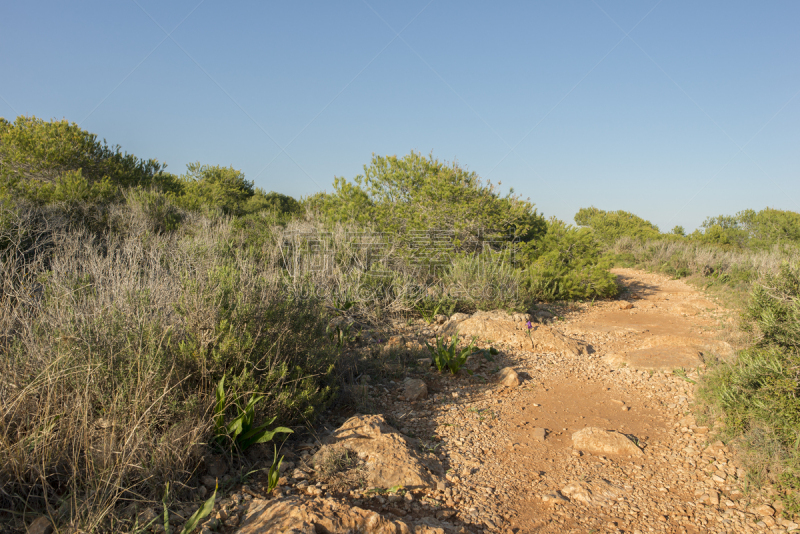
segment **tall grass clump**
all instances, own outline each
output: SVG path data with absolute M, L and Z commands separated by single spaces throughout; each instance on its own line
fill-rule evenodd
M 28 517 L 46 513 L 61 523 L 89 530 L 115 530 L 114 521 L 125 520 L 120 510 L 134 501 L 157 501 L 165 486 L 190 488 L 208 448 L 215 385 L 225 376 L 237 400 L 256 393 L 263 398 L 256 416 L 262 420 L 276 416 L 284 423 L 308 421 L 332 394 L 331 372 L 335 357 L 327 341 L 324 316 L 314 298 L 293 299 L 279 273 L 241 246 L 229 220 L 179 214 L 185 221 L 176 232 L 152 221 L 169 219 L 169 211 L 151 204 L 150 213 L 119 205 L 113 214 L 121 230 L 99 236 L 82 228 L 48 223 L 47 211 L 2 209 L 0 296 L 0 350 L 3 354 L 0 409 L 0 508 Z
M 765 274 L 777 272 L 784 262 L 795 263 L 800 259 L 800 248 L 794 244 L 775 244 L 766 248 L 732 248 L 684 239 L 669 238 L 649 240 L 641 240 L 626 236 L 618 239 L 610 250 L 614 255 L 615 262 L 622 265 L 636 266 L 678 277 L 700 275 L 708 278 L 710 283 L 718 283 L 741 288 L 747 290 L 752 282 Z
M 473 312 L 477 310 L 486 310 L 501 309 L 523 311 L 528 305 L 523 273 L 512 265 L 508 254 L 499 253 L 476 256 L 463 255 L 454 257 L 443 276 L 442 283 L 444 293 L 452 296 L 455 309 L 465 312 Z

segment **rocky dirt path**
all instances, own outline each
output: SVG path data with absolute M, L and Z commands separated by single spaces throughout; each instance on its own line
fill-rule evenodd
M 679 281 L 635 270 L 614 270 L 626 288 L 622 300 L 540 311 L 529 338 L 524 317 L 498 313 L 453 316 L 434 328 L 407 327 L 389 342 L 397 350 L 413 350 L 432 335 L 457 331 L 502 351 L 493 361 L 477 355 L 467 364 L 473 375 L 446 376 L 435 373 L 423 359 L 402 383 L 372 384 L 362 376 L 362 391 L 375 415 L 354 417 L 297 450 L 276 493 L 266 497 L 258 481 L 217 507 L 216 525 L 245 534 L 259 532 L 414 532 L 418 533 L 517 532 L 632 532 L 787 532 L 798 526 L 780 517 L 780 506 L 765 493 L 745 493 L 740 483 L 745 475 L 711 428 L 698 423 L 691 414 L 697 368 L 732 349 L 716 338 L 728 313 L 709 297 Z

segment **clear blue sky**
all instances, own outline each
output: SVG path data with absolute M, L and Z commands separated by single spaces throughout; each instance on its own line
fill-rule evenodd
M 416 150 L 459 163 L 532 199 L 541 212 L 569 221 L 581 206 L 630 210 L 667 229 L 679 223 L 692 230 L 708 215 L 771 207 L 800 211 L 800 2 L 586 1 L 564 2 L 458 2 L 441 0 L 321 2 L 113 1 L 88 2 L 4 2 L 0 10 L 0 115 L 10 119 L 19 114 L 69 119 L 139 157 L 156 157 L 179 174 L 190 161 L 235 166 L 264 189 L 300 196 L 331 188 L 333 176 L 356 176 L 373 153 L 401 155 Z

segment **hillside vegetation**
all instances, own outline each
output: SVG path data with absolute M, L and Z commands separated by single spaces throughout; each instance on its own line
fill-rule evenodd
M 204 457 L 210 453 L 241 454 L 249 443 L 214 422 L 237 420 L 249 399 L 255 399 L 252 424 L 307 425 L 333 400 L 349 372 L 341 350 L 348 332 L 330 329 L 340 315 L 365 327 L 392 319 L 485 309 L 529 310 L 540 300 L 612 297 L 618 292 L 607 261 L 590 232 L 542 217 L 530 202 L 500 191 L 459 166 L 413 153 L 402 158 L 376 156 L 354 180 L 336 178 L 332 193 L 299 200 L 259 189 L 235 168 L 194 162 L 180 175 L 170 174 L 163 163 L 130 155 L 72 123 L 21 117 L 12 122 L 0 119 L 0 445 L 0 512 L 28 518 L 46 514 L 60 523 L 87 530 L 115 531 L 130 528 L 130 503 L 160 501 L 170 486 L 169 499 L 191 499 Z M 225 381 L 222 414 L 217 413 L 217 386 Z
M 756 341 L 754 347 L 711 371 L 704 386 L 709 405 L 725 417 L 730 438 L 753 444 L 769 443 L 773 454 L 764 472 L 788 488 L 796 488 L 800 423 L 796 418 L 798 309 L 797 262 L 799 218 L 796 213 L 771 210 L 710 218 L 700 231 L 687 235 L 679 227 L 667 234 L 634 214 L 587 208 L 577 213 L 575 226 L 541 215 L 532 203 L 483 180 L 463 167 L 414 152 L 403 157 L 375 155 L 358 177 L 334 179 L 332 191 L 301 199 L 261 190 L 233 167 L 192 162 L 181 175 L 170 174 L 163 163 L 130 155 L 72 123 L 21 117 L 12 122 L 0 119 L 0 503 L 1 514 L 33 517 L 43 514 L 86 531 L 117 531 L 130 528 L 129 504 L 161 501 L 169 484 L 169 499 L 191 499 L 204 457 L 211 452 L 239 456 L 250 444 L 218 421 L 241 421 L 244 412 L 257 424 L 304 426 L 334 400 L 352 372 L 342 350 L 351 335 L 341 324 L 367 328 L 395 319 L 432 318 L 435 314 L 494 309 L 532 312 L 541 301 L 588 300 L 616 297 L 619 288 L 609 269 L 615 262 L 754 289 L 744 321 Z M 226 390 L 218 407 L 218 385 Z

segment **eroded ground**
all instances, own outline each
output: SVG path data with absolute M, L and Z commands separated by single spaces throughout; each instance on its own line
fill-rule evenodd
M 568 337 L 585 343 L 585 351 L 535 351 L 518 342 L 504 345 L 488 338 L 480 342 L 502 349 L 495 361 L 475 357 L 469 364 L 474 375 L 454 377 L 438 374 L 421 365 L 411 375 L 426 382 L 427 397 L 411 402 L 402 383 L 363 384 L 363 392 L 372 411 L 415 440 L 419 449 L 441 463 L 445 479 L 434 487 L 390 494 L 330 485 L 315 479 L 310 459 L 320 443 L 308 443 L 286 475 L 278 495 L 289 499 L 316 499 L 318 514 L 345 514 L 349 507 L 376 512 L 384 518 L 406 522 L 427 521 L 417 532 L 732 532 L 784 532 L 797 526 L 780 518 L 780 506 L 764 494 L 745 494 L 739 484 L 745 473 L 735 465 L 729 450 L 713 438 L 714 429 L 699 424 L 690 414 L 696 369 L 732 350 L 717 338 L 729 315 L 712 299 L 681 282 L 638 271 L 621 269 L 615 271 L 627 289 L 624 300 L 580 305 L 568 310 L 550 310 L 559 316 L 542 320 Z M 588 426 L 623 433 L 643 450 L 641 455 L 592 454 L 573 447 L 572 434 Z M 509 365 L 518 372 L 523 382 L 514 388 L 497 385 L 494 372 Z M 412 345 L 437 333 L 436 329 L 414 335 L 414 327 L 407 327 L 398 343 Z M 247 490 L 258 497 L 258 487 Z

